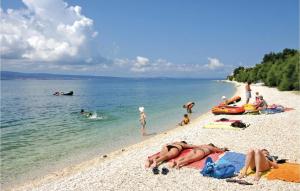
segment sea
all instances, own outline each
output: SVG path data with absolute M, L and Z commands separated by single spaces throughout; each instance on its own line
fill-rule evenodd
M 7 185 L 45 175 L 61 168 L 84 161 L 139 142 L 145 139 L 140 132 L 139 113 L 138 108 L 143 105 L 147 118 L 146 130 L 148 134 L 153 135 L 175 128 L 182 119 L 186 111 L 182 106 L 189 101 L 195 102 L 192 116 L 192 120 L 204 113 L 208 112 L 212 107 L 220 102 L 223 95 L 229 97 L 233 96 L 235 89 L 233 85 L 216 80 L 198 79 L 145 78 L 105 78 L 101 79 L 67 80 L 1 80 L 1 185 Z M 74 96 L 54 96 L 53 92 L 64 92 L 74 91 Z M 93 113 L 92 117 L 87 117 L 80 114 L 81 109 Z

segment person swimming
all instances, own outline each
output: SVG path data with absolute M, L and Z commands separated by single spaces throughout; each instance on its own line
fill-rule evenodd
M 87 117 L 91 117 L 93 114 L 90 112 L 85 112 L 84 109 L 81 109 L 80 114 L 86 116 Z

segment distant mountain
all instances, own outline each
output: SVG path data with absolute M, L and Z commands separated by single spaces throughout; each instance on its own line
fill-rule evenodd
M 93 79 L 114 78 L 118 78 L 116 77 L 96 76 L 78 75 L 72 75 L 58 74 L 40 73 L 25 73 L 17 72 L 5 71 L 1 71 L 1 80 L 6 80 L 25 79 L 30 79 L 49 80 L 67 80 L 86 79 Z

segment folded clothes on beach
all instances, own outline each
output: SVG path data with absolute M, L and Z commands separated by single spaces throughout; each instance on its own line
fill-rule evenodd
M 282 164 L 278 164 L 279 168 L 275 169 L 271 169 L 271 172 L 267 175 L 267 179 L 270 180 L 274 180 L 276 179 L 285 181 L 292 182 L 300 183 L 300 164 L 290 163 L 286 163 Z
M 218 164 L 226 163 L 227 164 L 229 163 L 235 166 L 235 172 L 238 173 L 243 167 L 245 163 L 245 161 L 246 155 L 241 153 L 231 152 L 226 152 L 219 160 L 217 163 Z
M 228 129 L 233 130 L 241 130 L 241 128 L 232 127 L 231 124 L 233 122 L 229 122 L 225 121 L 227 122 L 211 122 L 203 126 L 203 128 L 216 129 L 226 129 L 230 130 Z

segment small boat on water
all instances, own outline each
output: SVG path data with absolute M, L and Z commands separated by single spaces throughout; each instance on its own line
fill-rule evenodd
M 245 112 L 245 111 L 244 107 L 226 106 L 228 105 L 221 106 L 223 105 L 218 105 L 220 106 L 216 106 L 212 108 L 212 113 L 217 115 L 220 114 L 230 114 L 228 115 L 241 114 Z
M 64 93 L 61 95 L 72 96 L 74 92 L 72 91 L 71 91 L 67 93 Z
M 61 92 L 56 92 L 52 95 L 58 96 L 63 95 L 67 96 L 71 96 L 75 93 L 72 91 L 71 91 L 67 93 Z

